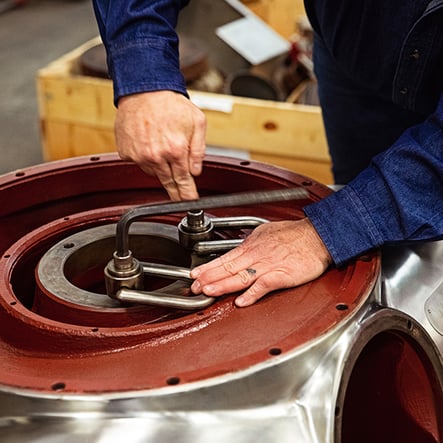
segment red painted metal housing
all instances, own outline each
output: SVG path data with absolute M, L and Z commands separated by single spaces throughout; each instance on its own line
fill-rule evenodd
M 55 243 L 75 232 L 91 227 L 116 221 L 124 210 L 132 206 L 166 199 L 166 195 L 155 180 L 141 173 L 135 165 L 118 161 L 114 155 L 65 161 L 36 167 L 1 178 L 0 191 L 6 204 L 2 206 L 0 248 L 2 252 L 0 291 L 2 338 L 0 350 L 0 384 L 25 387 L 46 391 L 62 386 L 65 392 L 100 392 L 144 389 L 165 386 L 172 381 L 185 383 L 243 369 L 291 349 L 302 346 L 319 335 L 326 333 L 352 313 L 368 294 L 378 274 L 379 262 L 377 255 L 364 257 L 346 268 L 327 272 L 321 279 L 306 285 L 274 294 L 249 309 L 236 309 L 233 303 L 233 296 L 226 296 L 204 311 L 195 313 L 177 312 L 170 313 L 148 307 L 99 308 L 78 306 L 71 310 L 68 302 L 55 304 L 42 315 L 34 311 L 36 287 L 34 271 L 40 257 Z M 307 201 L 268 204 L 247 208 L 227 208 L 211 211 L 214 215 L 254 215 L 273 220 L 302 217 L 302 206 L 323 197 L 330 192 L 326 187 L 290 172 L 260 164 L 229 159 L 208 159 L 198 185 L 202 195 L 302 186 L 311 192 Z M 157 222 L 178 224 L 183 214 L 156 219 Z
M 98 157 L 85 157 L 44 164 L 0 177 L 0 325 L 0 385 L 43 393 L 96 394 L 145 390 L 205 380 L 221 375 L 235 373 L 304 347 L 350 320 L 367 300 L 379 276 L 380 260 L 378 253 L 367 254 L 339 269 L 331 269 L 317 280 L 296 288 L 278 291 L 245 310 L 233 305 L 234 295 L 225 296 L 201 312 L 172 311 L 144 306 L 126 306 L 103 308 L 80 306 L 58 299 L 40 287 L 34 274 L 40 259 L 50 247 L 73 234 L 94 227 L 116 222 L 126 209 L 138 205 L 166 200 L 167 196 L 157 181 L 141 172 L 135 165 L 120 161 L 114 153 Z M 342 427 L 343 442 L 390 441 L 389 427 L 405 441 L 418 442 L 409 438 L 429 436 L 429 441 L 436 442 L 441 424 L 437 420 L 442 394 L 434 391 L 435 376 L 426 357 L 402 334 L 386 332 L 378 336 L 365 347 L 355 364 L 356 369 L 349 381 L 344 409 L 335 413 L 343 414 Z M 212 216 L 252 215 L 273 220 L 303 218 L 303 207 L 326 196 L 331 192 L 327 187 L 289 171 L 260 163 L 222 157 L 207 157 L 203 173 L 197 180 L 201 196 L 299 186 L 309 191 L 309 198 L 303 201 L 271 203 L 243 208 L 234 207 L 210 210 Z M 362 435 L 358 432 L 368 424 L 365 405 L 380 412 L 374 415 L 384 428 Z M 78 283 L 98 285 L 102 272 L 92 268 L 89 276 L 78 275 Z M 176 226 L 184 214 L 170 214 L 149 221 Z M 372 372 L 383 381 L 379 391 L 373 390 Z M 385 404 L 397 408 L 387 420 L 389 411 L 380 407 Z

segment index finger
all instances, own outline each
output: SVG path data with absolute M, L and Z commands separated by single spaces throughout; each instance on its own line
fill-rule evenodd
M 196 185 L 193 177 L 190 172 L 188 168 L 188 162 L 184 163 L 181 161 L 177 161 L 172 163 L 170 167 L 173 181 L 174 181 L 176 189 L 178 190 L 179 195 L 179 199 L 188 200 L 193 200 L 198 198 L 198 194 Z
M 204 120 L 200 126 L 195 126 L 190 143 L 189 160 L 189 170 L 193 176 L 197 176 L 201 174 L 202 170 L 202 164 L 205 153 L 206 147 L 205 139 L 206 133 L 206 123 Z
M 158 164 L 154 170 L 155 174 L 167 192 L 171 200 L 177 201 L 180 200 L 180 192 L 177 184 L 174 179 L 172 170 L 170 165 L 166 162 L 161 162 L 163 163 Z
M 235 274 L 241 270 L 246 269 L 252 265 L 252 260 L 249 256 L 245 255 L 240 245 L 225 254 L 209 262 L 199 266 L 191 270 L 191 278 L 196 279 L 202 279 L 206 283 L 221 280 Z

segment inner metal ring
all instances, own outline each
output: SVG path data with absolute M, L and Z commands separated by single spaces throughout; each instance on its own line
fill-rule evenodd
M 103 293 L 92 291 L 80 286 L 76 277 L 88 274 L 95 268 L 99 267 L 101 272 L 112 255 L 115 248 L 115 224 L 109 224 L 88 229 L 69 236 L 52 247 L 42 256 L 37 269 L 37 282 L 40 287 L 57 297 L 68 302 L 83 306 L 113 308 L 111 307 L 122 307 L 120 302 Z M 172 263 L 190 267 L 190 254 L 180 246 L 176 227 L 166 224 L 147 222 L 139 222 L 131 225 L 130 239 L 131 249 L 136 257 L 147 257 L 160 263 Z

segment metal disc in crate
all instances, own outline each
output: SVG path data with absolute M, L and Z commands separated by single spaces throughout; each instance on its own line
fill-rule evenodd
M 106 52 L 105 48 L 103 44 L 99 44 L 92 47 L 83 53 L 80 57 L 79 61 L 81 73 L 85 75 L 102 78 L 109 78 L 108 69 L 106 59 Z
M 208 55 L 200 40 L 193 38 L 182 36 L 180 36 L 179 51 L 180 55 L 179 59 L 180 63 L 180 68 L 184 76 L 187 83 L 194 81 L 201 77 L 204 73 L 208 71 L 209 67 Z

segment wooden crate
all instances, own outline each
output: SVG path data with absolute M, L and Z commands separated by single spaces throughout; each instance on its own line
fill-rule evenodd
M 207 144 L 211 146 L 247 151 L 251 159 L 267 162 L 287 168 L 326 184 L 332 183 L 330 168 L 330 161 L 319 107 L 253 99 L 217 94 L 190 91 L 191 99 L 203 109 L 207 118 Z M 37 75 L 37 85 L 43 152 L 45 160 L 54 160 L 82 155 L 97 154 L 116 150 L 113 129 L 115 110 L 112 100 L 112 81 L 79 74 L 79 58 L 86 50 L 100 42 L 98 36 L 61 57 L 39 71 Z
M 271 26 L 275 30 L 284 37 L 287 38 L 291 36 L 296 29 L 296 21 L 299 16 L 305 15 L 304 4 L 303 0 L 242 0 L 242 3 Z

